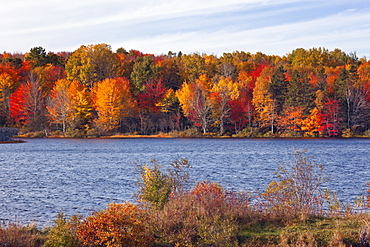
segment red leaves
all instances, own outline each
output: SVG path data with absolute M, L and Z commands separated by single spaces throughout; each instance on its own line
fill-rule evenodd
M 11 96 L 10 99 L 10 112 L 11 110 L 10 116 L 18 123 L 27 123 L 32 113 L 30 110 L 30 108 L 28 100 L 28 93 L 27 93 L 30 89 L 30 84 L 21 84 L 17 89 Z
M 332 137 L 339 136 L 341 132 L 341 118 L 339 115 L 339 102 L 336 100 L 328 99 L 328 100 L 325 104 L 324 108 L 320 114 L 319 113 L 320 119 L 320 126 L 319 131 L 325 133 L 330 137 Z
M 151 112 L 159 112 L 160 108 L 157 104 L 164 97 L 167 90 L 161 80 L 157 81 L 150 81 L 145 84 L 145 90 L 142 92 L 138 94 L 138 102 L 140 110 L 144 111 L 143 110 Z

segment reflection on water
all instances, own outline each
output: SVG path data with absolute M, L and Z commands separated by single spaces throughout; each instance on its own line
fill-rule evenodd
M 290 162 L 292 151 L 308 149 L 308 155 L 314 155 L 316 162 L 324 164 L 325 172 L 333 178 L 326 186 L 338 192 L 339 196 L 347 200 L 366 191 L 366 182 L 370 181 L 368 170 L 368 162 L 370 155 L 370 139 L 302 139 L 137 139 L 28 139 L 26 143 L 0 145 L 0 219 L 26 221 L 35 220 L 42 224 L 51 222 L 61 209 L 69 216 L 78 213 L 85 215 L 92 211 L 106 207 L 107 203 L 114 201 L 120 202 L 128 200 L 134 201 L 135 185 L 138 176 L 135 170 L 134 162 L 147 163 L 153 158 L 162 164 L 167 164 L 175 159 L 184 158 L 188 159 L 192 165 L 191 178 L 194 182 L 208 180 L 220 182 L 224 187 L 248 191 L 263 190 L 272 179 L 279 164 Z

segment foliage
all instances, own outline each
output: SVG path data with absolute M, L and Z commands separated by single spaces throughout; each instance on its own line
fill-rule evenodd
M 148 246 L 150 242 L 151 238 L 147 233 L 146 224 L 147 217 L 144 212 L 135 205 L 128 202 L 121 204 L 112 203 L 108 205 L 108 208 L 97 212 L 92 215 L 87 217 L 78 227 L 77 234 L 78 238 L 84 246 L 105 246 L 110 247 L 133 246 Z
M 150 224 L 152 233 L 160 238 L 157 241 L 159 246 L 172 246 L 176 245 L 185 246 L 238 246 L 238 242 L 237 238 L 239 227 L 237 222 L 248 221 L 251 216 L 251 211 L 248 205 L 246 196 L 242 194 L 239 195 L 225 190 L 219 185 L 215 183 L 205 181 L 197 184 L 193 189 L 188 192 L 178 196 L 172 197 L 162 210 L 155 212 L 155 224 Z
M 113 78 L 116 76 L 116 72 L 119 61 L 117 54 L 113 53 L 110 45 L 104 44 L 99 44 L 95 45 L 91 45 L 87 46 L 83 45 L 74 52 L 69 58 L 66 64 L 66 68 L 67 78 L 72 81 L 75 80 L 79 81 L 83 84 L 90 88 L 93 88 L 94 84 L 99 81 L 109 78 Z
M 17 223 L 10 223 L 9 225 L 0 227 L 0 246 L 9 247 L 40 247 L 44 244 L 44 239 L 41 233 L 37 228 L 36 224 L 32 224 L 25 226 L 23 226 Z
M 72 217 L 68 219 L 63 212 L 59 212 L 54 221 L 54 226 L 48 229 L 47 239 L 44 245 L 46 247 L 57 247 L 61 246 L 66 247 L 79 247 L 80 243 L 77 238 L 77 229 L 80 223 L 82 217 L 77 215 Z
M 96 84 L 93 92 L 95 96 L 94 101 L 95 109 L 98 115 L 97 119 L 95 119 L 95 123 L 99 130 L 103 133 L 108 132 L 117 128 L 120 120 L 124 117 L 130 114 L 131 109 L 133 106 L 133 102 L 131 97 L 131 93 L 129 89 L 129 82 L 124 78 L 117 78 L 113 79 L 106 79 Z
M 46 53 L 44 47 L 35 47 L 25 54 L 0 53 L 0 125 L 11 127 L 22 127 L 30 131 L 46 130 L 50 132 L 61 129 L 64 133 L 77 131 L 84 136 L 93 128 L 102 134 L 133 133 L 137 132 L 144 135 L 196 129 L 204 135 L 232 136 L 245 128 L 258 128 L 255 134 L 268 137 L 349 137 L 358 136 L 370 129 L 370 65 L 366 59 L 357 59 L 354 54 L 347 54 L 338 49 L 331 51 L 321 47 L 308 49 L 298 48 L 285 56 L 267 55 L 260 52 L 253 54 L 241 51 L 226 53 L 219 57 L 211 54 L 186 54 L 170 52 L 166 55 L 145 54 L 136 50 L 126 51 L 123 47 L 113 52 L 110 45 L 104 44 L 83 45 L 73 52 Z M 132 103 L 122 111 L 115 107 L 108 107 L 106 103 L 111 102 L 107 88 L 112 87 L 113 81 L 106 82 L 105 92 L 97 95 L 97 88 L 106 80 L 118 80 L 125 80 L 128 88 L 118 94 Z M 62 104 L 60 100 L 63 90 L 67 92 L 69 104 Z M 62 90 L 58 84 L 60 80 L 67 80 L 66 87 Z M 120 102 L 124 106 L 128 102 Z
M 263 194 L 263 198 L 269 211 L 272 216 L 287 217 L 299 217 L 304 219 L 312 215 L 320 215 L 324 201 L 322 187 L 322 185 L 329 179 L 323 175 L 323 166 L 320 164 L 316 164 L 312 159 L 304 155 L 305 151 L 302 152 L 296 151 L 293 156 L 292 164 L 288 167 L 281 165 L 276 174 L 278 180 L 270 183 Z
M 193 121 L 196 126 L 202 128 L 204 134 L 206 133 L 208 128 L 211 121 L 211 112 L 212 104 L 211 100 L 209 96 L 210 93 L 207 87 L 209 81 L 206 76 L 197 79 L 194 83 L 184 83 L 182 87 L 176 93 L 185 116 L 189 117 L 190 120 Z
M 137 195 L 138 199 L 142 202 L 149 203 L 152 208 L 162 209 L 169 199 L 171 194 L 175 194 L 183 192 L 183 187 L 185 186 L 189 176 L 187 169 L 189 169 L 190 165 L 186 159 L 175 160 L 169 164 L 171 168 L 168 168 L 166 173 L 161 170 L 161 166 L 153 159 L 150 164 L 139 165 L 138 167 L 140 174 L 140 178 L 137 184 L 139 187 L 139 191 Z

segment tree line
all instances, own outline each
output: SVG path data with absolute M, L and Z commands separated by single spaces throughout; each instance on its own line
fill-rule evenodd
M 259 52 L 254 54 L 242 51 L 224 53 L 220 56 L 196 53 L 186 54 L 169 52 L 161 55 L 145 54 L 139 51 L 120 48 L 114 52 L 109 44 L 83 45 L 73 52 L 47 53 L 43 47 L 35 47 L 25 54 L 12 54 L 5 52 L 0 55 L 0 126 L 17 127 L 29 132 L 58 133 L 69 136 L 108 135 L 119 133 L 136 133 L 145 135 L 160 133 L 189 133 L 193 135 L 222 135 L 246 137 L 278 136 L 283 137 L 325 137 L 370 135 L 370 62 L 365 58 L 358 58 L 355 53 L 346 53 L 338 49 L 331 51 L 324 48 L 296 49 L 284 56 L 268 55 Z

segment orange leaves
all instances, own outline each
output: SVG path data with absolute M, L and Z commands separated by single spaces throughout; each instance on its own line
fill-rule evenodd
M 98 127 L 100 131 L 104 133 L 108 132 L 117 128 L 119 123 L 119 120 L 129 114 L 131 109 L 133 106 L 133 102 L 131 93 L 129 89 L 130 85 L 128 80 L 124 78 L 117 78 L 113 79 L 106 79 L 102 81 L 97 83 L 93 91 L 94 93 L 94 103 L 96 111 L 97 111 L 98 117 L 95 121 L 96 126 Z
M 147 233 L 147 229 L 145 224 L 146 220 L 145 212 L 137 207 L 136 205 L 126 202 L 127 203 L 119 204 L 113 203 L 108 205 L 107 209 L 99 211 L 88 217 L 84 221 L 78 228 L 77 235 L 82 244 L 86 246 L 95 246 L 95 245 L 111 247 L 132 246 L 148 246 L 150 242 L 151 238 Z
M 81 126 L 78 125 L 84 124 L 89 118 L 91 114 L 92 107 L 90 98 L 85 86 L 76 81 L 71 82 L 67 80 L 63 79 L 57 81 L 51 92 L 51 98 L 47 105 L 48 115 L 52 123 L 62 124 L 63 133 L 66 132 L 66 127 L 76 128 Z
M 310 111 L 310 115 L 305 119 L 302 121 L 302 125 L 301 128 L 303 132 L 304 130 L 304 136 L 307 137 L 312 137 L 316 136 L 319 130 L 320 126 L 320 119 L 318 107 L 317 109 L 316 107 Z
M 288 107 L 284 109 L 283 114 L 279 119 L 278 122 L 281 127 L 286 130 L 299 131 L 301 130 L 301 126 L 303 121 L 303 107 Z
M 270 85 L 271 81 L 271 77 L 274 71 L 269 67 L 267 67 L 261 72 L 261 76 L 257 78 L 255 86 L 253 93 L 253 97 L 252 102 L 256 112 L 258 122 L 260 123 L 260 126 L 266 126 L 270 125 L 273 120 L 274 110 L 274 102 L 272 98 L 272 95 L 269 90 Z

